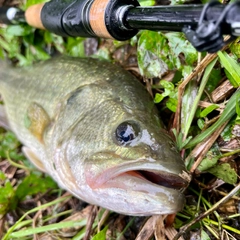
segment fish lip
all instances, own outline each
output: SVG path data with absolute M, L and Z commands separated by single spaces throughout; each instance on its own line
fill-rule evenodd
M 125 164 L 122 166 L 118 166 L 107 169 L 96 176 L 91 176 L 89 179 L 86 175 L 86 180 L 89 186 L 93 189 L 104 188 L 105 184 L 110 181 L 113 180 L 122 175 L 133 175 L 132 172 L 136 173 L 135 177 L 143 179 L 147 183 L 158 187 L 162 187 L 176 190 L 181 192 L 188 186 L 190 179 L 187 172 L 183 170 L 181 174 L 173 173 L 161 170 L 156 170 L 156 165 L 149 167 L 140 167 L 139 165 L 135 166 L 134 165 L 130 166 Z M 163 182 L 156 182 L 160 179 Z M 153 181 L 154 176 L 157 178 Z

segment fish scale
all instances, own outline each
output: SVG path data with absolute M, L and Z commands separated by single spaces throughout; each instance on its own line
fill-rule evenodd
M 0 124 L 7 127 L 6 118 L 8 121 L 11 129 L 23 144 L 23 150 L 28 159 L 41 170 L 47 173 L 63 188 L 82 200 L 123 214 L 134 215 L 171 214 L 179 211 L 184 206 L 184 196 L 183 192 L 190 180 L 188 173 L 173 141 L 162 125 L 152 99 L 145 89 L 134 76 L 117 65 L 95 59 L 85 59 L 66 57 L 59 57 L 24 68 L 7 67 L 5 62 L 0 62 L 0 92 L 3 97 L 6 116 L 1 112 L 0 117 Z

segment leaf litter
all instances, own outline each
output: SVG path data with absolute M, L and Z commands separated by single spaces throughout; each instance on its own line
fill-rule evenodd
M 86 204 L 60 189 L 56 185 L 48 176 L 35 170 L 25 158 L 21 152 L 21 146 L 13 134 L 0 129 L 0 184 L 0 215 L 1 239 L 100 239 L 116 239 L 120 240 L 129 239 L 240 239 L 240 195 L 239 173 L 240 169 L 240 114 L 239 77 L 240 67 L 238 63 L 239 53 L 239 39 L 217 54 L 199 55 L 185 39 L 181 33 L 166 33 L 143 31 L 129 41 L 123 42 L 99 39 L 68 38 L 64 39 L 48 32 L 33 29 L 28 26 L 22 25 L 9 27 L 1 26 L 0 31 L 0 57 L 7 56 L 14 63 L 20 65 L 27 65 L 39 60 L 44 60 L 60 52 L 75 56 L 84 56 L 93 55 L 121 65 L 137 77 L 146 87 L 152 96 L 168 129 L 176 139 L 179 150 L 186 161 L 186 165 L 192 174 L 192 181 L 185 193 L 186 197 L 186 204 L 183 210 L 174 216 L 131 217 L 114 213 L 104 209 Z M 33 1 L 28 1 L 26 5 L 32 5 Z

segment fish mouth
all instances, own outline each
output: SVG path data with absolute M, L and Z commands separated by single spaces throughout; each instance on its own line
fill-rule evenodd
M 132 190 L 148 193 L 153 192 L 158 192 L 160 188 L 164 189 L 164 190 L 168 189 L 173 191 L 176 190 L 181 193 L 189 184 L 189 180 L 187 172 L 182 171 L 184 172 L 178 175 L 173 173 L 165 172 L 160 170 L 158 171 L 154 169 L 124 169 L 116 170 L 115 168 L 111 168 L 104 171 L 99 175 L 94 177 L 86 177 L 87 182 L 89 186 L 93 189 L 104 188 L 119 188 L 123 189 L 128 190 L 130 186 Z
M 142 159 L 138 159 L 133 163 L 125 163 L 117 165 L 111 167 L 106 164 L 102 165 L 91 165 L 90 168 L 85 168 L 85 179 L 87 184 L 97 196 L 102 196 L 101 206 L 117 212 L 129 215 L 143 216 L 159 214 L 166 214 L 175 213 L 181 210 L 185 202 L 185 198 L 183 192 L 190 182 L 190 177 L 182 165 L 174 172 L 170 171 L 165 167 L 160 164 L 152 163 L 154 162 L 148 163 Z M 99 202 L 94 203 L 99 205 Z
M 125 173 L 133 176 L 137 176 L 141 178 L 143 178 L 152 183 L 157 185 L 178 190 L 184 189 L 188 186 L 188 182 L 184 179 L 181 177 L 173 174 L 158 172 L 154 172 L 143 170 L 138 170 L 140 171 L 134 170 L 136 171 L 129 171 Z

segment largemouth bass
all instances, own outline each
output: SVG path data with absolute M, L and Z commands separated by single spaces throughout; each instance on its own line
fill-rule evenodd
M 146 90 L 130 73 L 115 65 L 107 62 L 94 59 L 81 59 L 66 57 L 57 58 L 25 68 L 12 68 L 0 65 L 0 92 L 3 98 L 6 117 L 12 130 L 23 144 L 23 150 L 25 154 L 38 168 L 47 173 L 63 188 L 84 201 L 121 213 L 129 215 L 173 214 L 183 208 L 184 196 L 182 192 L 189 182 L 189 176 L 174 143 L 163 127 L 153 102 Z M 6 125 L 5 117 L 1 116 L 2 121 Z

